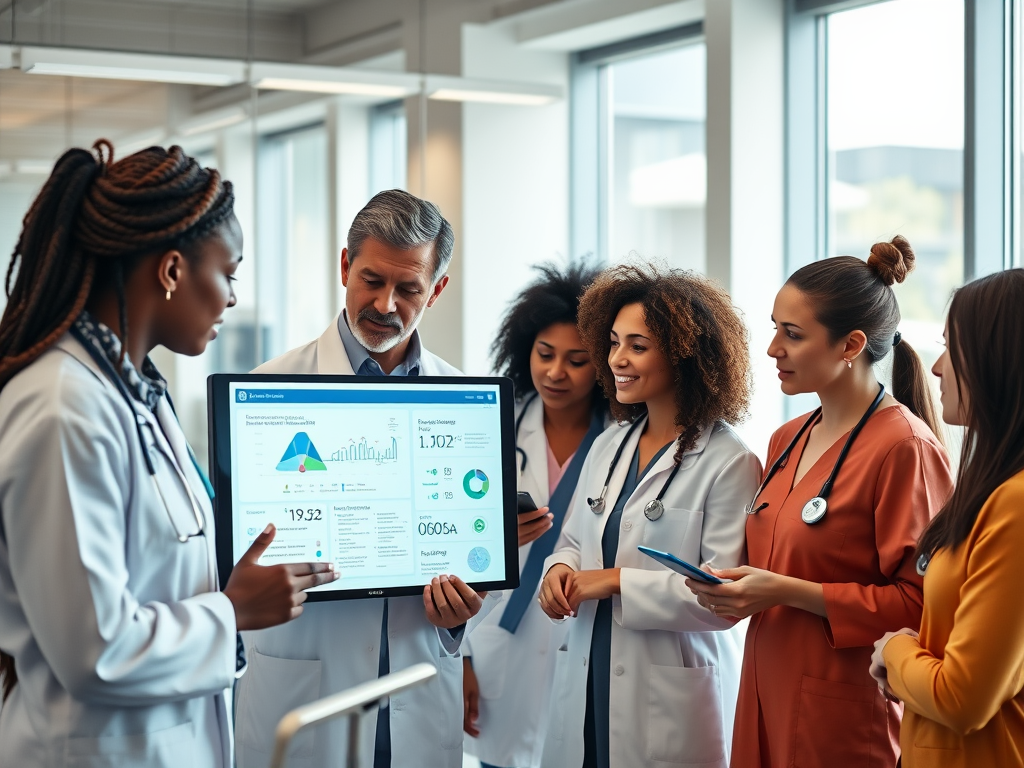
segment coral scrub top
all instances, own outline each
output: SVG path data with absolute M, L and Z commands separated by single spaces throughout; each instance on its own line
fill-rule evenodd
M 827 617 L 779 605 L 752 616 L 747 634 L 733 742 L 731 768 L 847 766 L 892 768 L 899 754 L 900 706 L 886 699 L 868 673 L 873 644 L 885 632 L 919 625 L 922 608 L 922 578 L 916 573 L 914 553 L 919 535 L 950 494 L 953 482 L 949 457 L 928 426 L 900 404 L 875 411 L 853 443 L 832 488 L 825 517 L 813 526 L 802 522 L 801 509 L 818 493 L 831 472 L 848 435 L 837 440 L 794 486 L 794 476 L 811 429 L 799 439 L 786 463 L 761 492 L 756 505 L 769 505 L 748 518 L 746 531 L 749 565 L 823 585 Z M 809 416 L 805 414 L 775 432 L 769 447 L 769 467 L 777 460 Z

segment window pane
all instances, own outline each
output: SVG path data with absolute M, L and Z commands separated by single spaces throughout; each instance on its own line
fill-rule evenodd
M 904 284 L 895 286 L 902 316 L 900 331 L 929 367 L 940 354 L 945 309 L 952 291 L 963 282 L 964 0 L 892 0 L 828 17 L 827 141 L 830 173 L 828 238 L 830 255 L 847 254 L 867 259 L 871 244 L 901 234 L 911 242 L 917 258 L 915 270 Z M 947 433 L 955 455 L 958 450 L 958 434 Z M 891 365 L 891 356 L 881 366 Z
M 318 337 L 334 315 L 328 292 L 336 270 L 334 257 L 329 253 L 327 196 L 327 136 L 323 125 L 313 128 L 269 138 L 261 142 L 259 153 L 257 249 L 259 323 L 264 335 L 262 358 L 266 360 Z
M 369 192 L 371 196 L 381 191 L 392 189 L 405 189 L 407 181 L 407 124 L 404 101 L 377 106 L 370 110 Z
M 619 262 L 634 252 L 641 257 L 666 259 L 674 266 L 705 270 L 704 219 L 706 188 L 705 128 L 706 114 L 706 51 L 701 43 L 608 65 L 607 80 L 611 110 L 607 152 L 609 197 L 607 223 L 608 259 Z
M 831 255 L 848 254 L 866 258 L 873 243 L 901 233 L 911 242 L 917 257 L 917 269 L 897 291 L 904 320 L 900 330 L 928 359 L 935 356 L 949 293 L 963 281 L 964 0 L 893 0 L 828 17 L 828 144 L 831 179 L 829 198 L 829 243 Z

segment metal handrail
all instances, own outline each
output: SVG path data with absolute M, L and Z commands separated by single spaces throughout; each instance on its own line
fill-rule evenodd
M 362 716 L 374 706 L 379 705 L 390 696 L 426 682 L 437 674 L 436 666 L 426 663 L 421 663 L 297 708 L 286 714 L 276 727 L 274 752 L 270 767 L 283 768 L 289 743 L 300 730 L 342 716 L 349 716 L 349 732 L 346 768 L 357 768 L 359 753 L 359 727 Z

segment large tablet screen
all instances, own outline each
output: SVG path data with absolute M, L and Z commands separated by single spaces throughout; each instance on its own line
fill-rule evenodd
M 335 563 L 342 578 L 310 591 L 310 599 L 337 599 L 416 594 L 437 574 L 455 574 L 479 590 L 518 586 L 514 445 L 511 382 L 498 378 L 440 377 L 409 378 L 216 374 L 210 377 L 211 468 L 215 487 L 219 570 L 224 584 L 231 568 L 270 522 L 277 526 L 276 538 L 259 561 L 263 564 L 321 561 Z

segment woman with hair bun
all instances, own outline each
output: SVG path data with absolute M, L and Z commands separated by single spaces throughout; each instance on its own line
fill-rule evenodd
M 883 695 L 867 673 L 872 644 L 883 632 L 920 624 L 923 582 L 915 567 L 916 540 L 953 488 L 949 459 L 937 435 L 937 423 L 922 363 L 898 330 L 900 315 L 892 284 L 903 281 L 914 266 L 914 251 L 902 236 L 889 242 L 874 244 L 867 262 L 848 256 L 819 260 L 796 271 L 776 296 L 772 317 L 777 332 L 767 352 L 775 359 L 784 394 L 816 393 L 822 405 L 778 429 L 769 444 L 768 465 L 760 488 L 746 507 L 748 566 L 711 572 L 733 582 L 713 587 L 687 581 L 702 603 L 717 616 L 749 617 L 731 765 L 735 768 L 782 766 L 894 766 L 897 760 L 901 707 Z M 893 351 L 893 397 L 878 383 L 872 366 Z
M 8 303 L 0 323 L 0 668 L 4 702 L 0 710 L 0 767 L 229 768 L 233 763 L 228 696 L 237 672 L 245 668 L 237 632 L 282 623 L 301 614 L 306 589 L 338 577 L 326 563 L 262 567 L 255 563 L 275 535 L 269 526 L 235 567 L 223 592 L 218 591 L 210 488 L 179 427 L 163 379 L 147 355 L 157 345 L 187 356 L 202 354 L 235 298 L 232 283 L 241 257 L 242 235 L 233 211 L 233 186 L 177 148 L 152 147 L 113 163 L 113 147 L 103 139 L 90 151 L 72 148 L 61 157 L 26 216 L 7 276 Z
M 540 609 L 536 598 L 544 560 L 553 550 L 574 495 L 580 471 L 593 443 L 608 424 L 608 404 L 596 381 L 596 368 L 579 335 L 577 320 L 581 295 L 597 276 L 600 269 L 581 260 L 560 268 L 552 264 L 539 266 L 540 277 L 524 289 L 513 302 L 503 320 L 492 349 L 496 369 L 513 380 L 518 400 L 516 414 L 516 446 L 520 472 L 518 490 L 528 492 L 540 509 L 519 515 L 521 584 L 473 630 L 464 643 L 464 730 L 476 738 L 470 747 L 485 767 L 530 768 L 539 765 L 547 722 L 555 648 L 564 640 L 564 627 L 555 627 Z
M 667 552 L 694 564 L 709 562 L 726 569 L 744 562 L 744 501 L 753 494 L 760 472 L 760 463 L 729 426 L 745 416 L 751 385 L 746 330 L 725 291 L 695 273 L 644 266 L 620 266 L 604 272 L 584 295 L 580 308 L 580 336 L 598 366 L 598 378 L 620 423 L 609 427 L 596 441 L 583 468 L 573 508 L 553 554 L 545 561 L 540 606 L 551 619 L 568 619 L 566 639 L 556 653 L 551 711 L 542 764 L 551 768 L 659 768 L 694 765 L 723 768 L 727 765 L 740 662 L 734 619 L 714 615 L 686 590 L 682 576 L 640 551 L 639 546 Z

